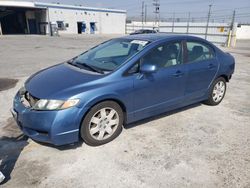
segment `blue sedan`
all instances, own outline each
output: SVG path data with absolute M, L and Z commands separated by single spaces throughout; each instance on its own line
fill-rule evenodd
M 24 134 L 37 141 L 61 145 L 72 143 L 82 139 L 89 145 L 96 146 L 108 143 L 120 134 L 124 125 L 168 111 L 199 102 L 204 102 L 209 105 L 218 105 L 222 100 L 226 91 L 226 84 L 231 78 L 234 71 L 235 63 L 234 59 L 230 54 L 225 53 L 209 42 L 200 38 L 189 36 L 158 34 L 147 34 L 145 35 L 132 35 L 107 41 L 65 62 L 40 71 L 29 78 L 15 96 L 12 113 L 18 125 Z

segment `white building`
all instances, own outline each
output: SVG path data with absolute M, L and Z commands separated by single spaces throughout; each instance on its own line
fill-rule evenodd
M 98 8 L 79 6 L 34 2 L 6 1 L 0 1 L 0 34 L 49 34 L 54 31 L 58 29 L 59 34 L 80 34 L 84 33 L 89 34 L 125 34 L 126 15 L 126 11 L 114 9 Z

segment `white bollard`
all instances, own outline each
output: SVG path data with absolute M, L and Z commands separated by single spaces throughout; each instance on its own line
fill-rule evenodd
M 4 181 L 5 177 L 0 170 L 0 183 Z

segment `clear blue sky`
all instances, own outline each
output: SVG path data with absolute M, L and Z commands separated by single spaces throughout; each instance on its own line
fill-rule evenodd
M 220 21 L 225 20 L 230 20 L 232 16 L 232 11 L 236 8 L 236 20 L 239 21 L 246 22 L 250 23 L 250 0 L 160 0 L 160 7 L 161 17 L 166 19 L 171 18 L 174 12 L 176 12 L 176 17 L 184 18 L 187 17 L 187 12 L 191 12 L 191 17 L 205 19 L 208 11 L 208 5 L 212 3 L 212 15 L 211 19 Z M 78 5 L 80 4 L 84 6 L 102 7 L 109 8 L 123 9 L 127 10 L 128 17 L 135 17 L 139 18 L 141 13 L 141 7 L 142 1 L 144 1 L 148 8 L 147 9 L 148 17 L 154 17 L 153 12 L 154 10 L 152 4 L 153 0 L 129 0 L 122 1 L 114 0 L 35 0 L 42 2 L 58 2 L 64 4 L 69 4 Z

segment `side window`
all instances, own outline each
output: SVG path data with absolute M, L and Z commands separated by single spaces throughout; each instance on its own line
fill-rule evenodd
M 188 58 L 188 62 L 196 62 L 204 60 L 206 60 L 214 58 L 214 54 L 212 49 L 206 45 L 198 42 L 187 42 L 187 48 Z
M 127 73 L 130 74 L 136 73 L 139 72 L 139 62 L 136 63 L 136 64 L 129 69 Z
M 177 43 L 167 43 L 159 46 L 153 49 L 141 59 L 142 64 L 143 63 L 150 64 L 154 64 L 161 68 L 173 66 L 184 63 L 183 62 L 182 50 L 182 46 L 180 42 L 175 42 Z

